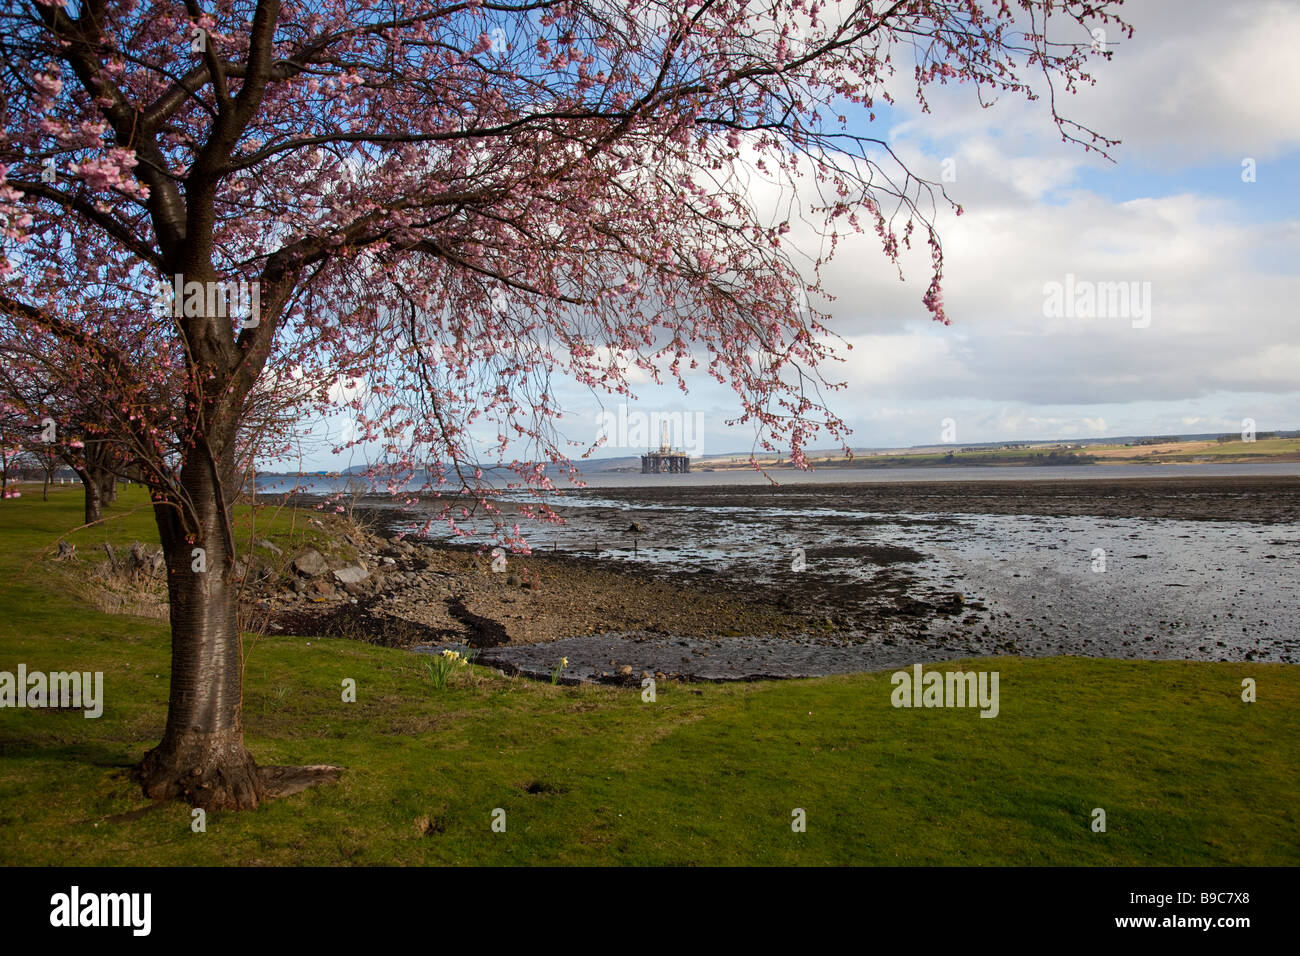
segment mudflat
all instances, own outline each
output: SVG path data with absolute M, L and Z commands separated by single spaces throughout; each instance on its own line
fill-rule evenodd
M 1134 517 L 1271 523 L 1300 521 L 1300 477 L 1251 476 L 1187 477 L 1019 480 L 894 482 L 848 482 L 841 484 L 792 484 L 763 489 L 750 486 L 724 486 L 657 488 L 653 486 L 619 489 L 617 494 L 632 503 L 672 502 L 675 506 L 756 503 L 779 501 L 791 507 L 815 507 L 842 500 L 864 511 L 892 513 L 942 512 L 1023 515 Z
M 565 525 L 525 527 L 533 553 L 509 555 L 503 571 L 483 550 L 438 539 L 436 525 L 421 543 L 421 560 L 378 575 L 354 604 L 295 608 L 279 619 L 280 628 L 301 633 L 314 629 L 406 646 L 477 648 L 483 662 L 543 677 L 565 656 L 569 679 L 633 681 L 645 675 L 712 680 L 802 676 L 880 669 L 917 662 L 1005 654 L 1167 659 L 1296 661 L 1300 653 L 1300 477 L 1225 477 L 821 484 L 812 485 L 601 488 L 571 493 L 555 503 Z M 428 516 L 374 502 L 368 515 L 378 535 L 395 535 L 421 528 Z

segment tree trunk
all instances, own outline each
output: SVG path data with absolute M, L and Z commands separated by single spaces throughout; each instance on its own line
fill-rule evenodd
M 102 515 L 102 501 L 100 484 L 92 474 L 83 468 L 74 469 L 85 489 L 84 523 L 89 524 L 99 521 Z
M 100 473 L 101 491 L 101 498 L 104 504 L 111 504 L 117 500 L 117 479 L 114 473 L 106 470 Z
M 257 766 L 244 747 L 242 729 L 242 643 L 236 620 L 236 598 L 224 520 L 234 462 L 233 441 L 226 444 L 218 470 L 223 477 L 220 489 L 209 458 L 199 449 L 192 449 L 181 473 L 181 488 L 191 504 L 199 527 L 188 536 L 179 511 L 169 502 L 155 502 L 155 513 L 166 558 L 172 637 L 172 667 L 168 716 L 162 743 L 146 754 L 138 771 L 146 795 L 156 799 L 183 799 L 195 806 L 214 809 L 249 809 L 257 806 L 265 794 Z M 201 559 L 206 570 L 195 567 Z

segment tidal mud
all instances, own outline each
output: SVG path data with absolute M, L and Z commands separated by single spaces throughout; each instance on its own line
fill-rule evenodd
M 501 622 L 505 639 L 479 645 L 480 662 L 544 678 L 566 657 L 566 678 L 638 683 L 643 674 L 698 681 L 814 676 L 987 655 L 1080 655 L 1122 658 L 1297 662 L 1300 650 L 1300 478 L 1223 478 L 809 485 L 778 488 L 722 487 L 594 489 L 567 495 L 557 507 L 566 525 L 526 528 L 533 555 L 508 557 L 510 570 L 532 570 L 573 604 L 574 626 L 566 629 L 565 609 L 491 575 L 462 594 L 454 577 L 446 579 L 447 597 L 458 597 L 464 613 Z M 382 508 L 374 512 L 391 531 L 412 530 L 423 524 L 418 514 Z M 451 626 L 429 648 L 467 644 Z M 529 626 L 531 609 L 549 622 L 543 633 Z

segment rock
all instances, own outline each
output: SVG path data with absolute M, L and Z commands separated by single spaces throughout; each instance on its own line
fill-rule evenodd
M 397 562 L 393 557 L 384 556 L 380 560 L 380 564 L 384 566 L 395 566 Z
M 343 590 L 348 594 L 354 597 L 365 593 L 365 589 L 364 585 L 356 583 L 345 583 L 343 586 Z
M 649 671 L 643 670 L 641 674 L 641 679 L 650 679 L 652 676 Z
M 619 672 L 620 676 L 631 677 L 633 672 L 631 665 L 624 665 L 619 668 Z
M 317 594 L 325 596 L 332 596 L 335 592 L 335 585 L 327 578 L 321 577 L 312 582 L 311 587 Z
M 314 549 L 309 549 L 294 559 L 291 566 L 295 572 L 306 577 L 316 577 L 328 570 L 328 564 L 324 556 Z
M 358 584 L 369 576 L 369 572 L 361 565 L 350 565 L 333 572 L 334 579 L 341 584 Z
M 310 586 L 308 582 L 301 578 L 293 578 L 290 583 L 290 588 L 297 594 L 301 594 L 307 591 Z
M 626 530 L 627 533 L 633 533 L 637 534 L 644 533 L 644 528 L 640 523 L 634 522 Z
M 507 586 L 516 587 L 520 586 L 522 583 L 522 579 L 516 574 L 507 574 L 506 581 Z
M 277 555 L 281 555 L 284 551 L 268 539 L 262 539 L 256 542 L 257 547 L 265 548 Z

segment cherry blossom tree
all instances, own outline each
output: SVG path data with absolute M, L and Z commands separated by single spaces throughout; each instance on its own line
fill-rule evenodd
M 119 478 L 138 480 L 144 470 L 163 477 L 173 475 L 182 457 L 183 429 L 169 397 L 185 393 L 184 362 L 167 335 L 162 317 L 140 312 L 134 292 L 125 301 L 110 288 L 91 289 L 85 281 L 71 284 L 79 299 L 46 270 L 41 279 L 41 305 L 0 298 L 0 400 L 8 410 L 9 428 L 31 452 L 52 463 L 55 458 L 72 469 L 85 487 L 85 524 L 100 521 L 103 506 L 114 502 Z M 298 375 L 278 382 L 265 375 L 246 398 L 236 442 L 237 474 L 250 475 L 256 462 L 281 458 L 306 429 L 303 419 L 319 385 Z M 66 332 L 75 328 L 86 337 L 83 349 L 66 349 Z
M 264 797 L 266 776 L 244 748 L 230 512 L 237 487 L 237 435 L 258 385 L 305 377 L 357 423 L 349 441 L 380 450 L 374 477 L 399 494 L 414 475 L 447 506 L 464 499 L 491 508 L 480 462 L 509 461 L 520 486 L 549 490 L 546 461 L 572 468 L 554 384 L 561 379 L 625 397 L 634 371 L 684 387 L 692 370 L 733 386 L 741 422 L 802 465 L 808 440 L 822 433 L 842 442 L 846 429 L 823 400 L 837 341 L 806 298 L 841 237 L 873 231 L 890 260 L 916 240 L 929 248 L 933 274 L 920 308 L 946 323 L 941 291 L 943 252 L 933 224 L 943 187 L 912 174 L 871 130 L 875 113 L 898 89 L 921 99 L 934 83 L 966 83 L 992 94 L 1040 97 L 1064 139 L 1103 151 L 1110 142 L 1056 114 L 1055 91 L 1087 82 L 1095 29 L 1127 30 L 1107 3 L 1076 0 L 313 0 L 130 1 L 30 0 L 0 12 L 4 137 L 0 144 L 0 208 L 7 275 L 0 306 L 12 326 L 51 337 L 89 373 L 68 382 L 86 395 L 107 368 L 117 440 L 128 441 L 152 496 L 169 574 L 173 665 L 166 731 L 139 767 L 145 792 L 209 807 L 253 807 Z M 821 238 L 817 249 L 797 248 L 794 226 Z M 757 201 L 757 186 L 781 190 L 777 207 Z

